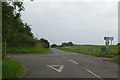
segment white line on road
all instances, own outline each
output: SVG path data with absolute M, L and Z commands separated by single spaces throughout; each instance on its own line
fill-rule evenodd
M 86 70 L 98 78 L 102 80 L 103 80 L 101 77 L 94 73 L 88 69 Z
M 75 54 L 79 54 L 77 53 L 72 53 Z
M 62 70 L 64 66 L 62 65 L 47 65 L 47 67 L 51 68 L 56 71 L 61 72 L 62 72 Z M 54 68 L 59 66 L 61 68 L 57 69 L 56 68 Z
M 70 61 L 76 64 L 78 64 L 78 63 L 70 59 L 67 59 Z
M 63 56 L 63 58 L 67 58 L 65 57 Z

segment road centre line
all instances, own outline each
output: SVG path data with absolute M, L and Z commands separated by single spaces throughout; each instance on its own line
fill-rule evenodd
M 92 70 L 87 69 L 87 71 L 95 76 L 100 79 L 103 80 L 101 77 L 91 71 Z
M 72 60 L 67 58 L 69 61 L 74 62 L 72 63 L 78 64 L 78 63 Z M 63 58 L 66 58 L 66 57 L 63 56 Z
M 67 59 L 70 61 L 76 64 L 78 64 L 78 63 L 70 59 Z
M 65 57 L 63 56 L 63 58 L 67 58 Z

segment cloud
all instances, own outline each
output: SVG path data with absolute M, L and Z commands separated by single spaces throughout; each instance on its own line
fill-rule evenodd
M 35 2 L 118 2 L 120 0 L 35 0 Z M 25 0 L 25 2 L 30 2 L 30 0 Z
M 87 43 L 98 44 L 102 44 L 104 43 L 103 38 L 105 36 L 114 36 L 115 38 L 114 44 L 115 43 L 116 45 L 118 37 L 116 36 L 118 35 L 117 30 L 118 30 L 117 23 L 117 3 L 105 2 L 36 2 L 32 3 L 26 2 L 25 5 L 26 11 L 22 13 L 22 19 L 32 25 L 32 30 L 35 35 L 38 33 L 39 34 L 38 36 L 39 38 L 43 37 L 49 39 L 51 43 L 57 43 L 59 44 L 65 41 L 72 41 L 78 43 Z

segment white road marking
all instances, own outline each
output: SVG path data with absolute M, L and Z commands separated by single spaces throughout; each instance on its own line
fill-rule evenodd
M 63 56 L 63 58 L 67 58 L 65 57 Z
M 61 72 L 62 72 L 64 66 L 62 65 L 47 65 L 47 67 L 51 68 L 56 71 Z M 58 69 L 54 68 L 56 67 L 59 66 L 61 67 Z
M 79 54 L 77 53 L 72 53 L 75 54 Z
M 76 64 L 78 64 L 78 63 L 70 59 L 67 59 L 70 61 Z
M 103 80 L 101 77 L 94 73 L 88 69 L 86 70 L 98 78 L 102 80 Z

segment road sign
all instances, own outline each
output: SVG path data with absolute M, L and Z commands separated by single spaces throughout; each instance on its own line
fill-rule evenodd
M 112 44 L 113 39 L 114 41 L 114 37 L 104 37 L 105 43 L 108 47 L 109 45 L 109 41 L 111 41 L 111 46 Z
M 104 40 L 113 40 L 115 38 L 111 37 L 104 37 Z

